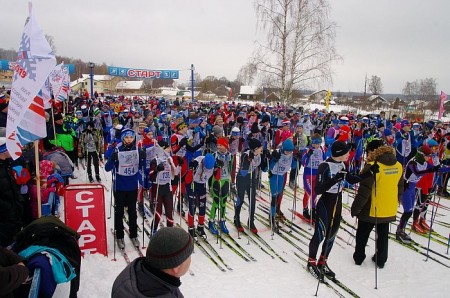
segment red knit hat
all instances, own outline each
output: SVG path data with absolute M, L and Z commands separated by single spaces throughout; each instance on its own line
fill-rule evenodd
M 220 137 L 219 139 L 218 137 L 217 144 L 217 145 L 221 145 L 225 147 L 228 151 L 229 149 L 229 143 L 228 139 L 224 137 Z

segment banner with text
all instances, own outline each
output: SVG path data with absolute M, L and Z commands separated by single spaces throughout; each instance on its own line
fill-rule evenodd
M 120 67 L 108 66 L 108 74 L 112 76 L 117 76 L 133 78 L 138 78 L 159 79 L 179 79 L 179 70 L 150 70 L 144 69 L 126 68 Z
M 81 250 L 83 254 L 90 254 L 99 253 L 107 256 L 107 246 L 106 227 L 105 216 L 104 193 L 104 187 L 100 184 L 71 184 L 66 187 L 64 203 L 65 217 L 65 223 L 80 234 L 78 242 Z
M 0 60 L 0 70 L 14 70 L 14 68 L 17 63 L 18 62 L 6 60 Z M 71 74 L 75 73 L 75 65 L 73 64 L 64 64 L 64 67 L 66 71 L 68 71 L 69 74 Z

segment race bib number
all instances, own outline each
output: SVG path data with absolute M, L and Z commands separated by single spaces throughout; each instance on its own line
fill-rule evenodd
M 138 171 L 139 163 L 139 155 L 137 150 L 132 150 L 134 151 L 126 151 L 118 152 L 119 167 L 118 168 L 118 174 L 124 176 L 131 176 L 135 175 Z

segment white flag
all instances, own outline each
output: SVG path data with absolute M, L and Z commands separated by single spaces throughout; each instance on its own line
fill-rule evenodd
M 56 59 L 52 50 L 38 24 L 32 12 L 32 6 L 29 2 L 29 16 L 26 22 L 19 47 L 17 63 L 14 69 L 14 74 L 11 92 L 10 102 L 8 108 L 8 115 L 6 131 L 7 139 L 6 145 L 12 158 L 15 159 L 22 155 L 22 147 L 27 144 L 35 140 L 46 137 L 46 131 L 44 107 L 43 99 L 38 94 L 50 73 L 56 65 Z

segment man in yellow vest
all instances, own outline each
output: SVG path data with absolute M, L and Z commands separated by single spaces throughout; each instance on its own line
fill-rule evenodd
M 369 176 L 361 182 L 351 208 L 351 215 L 358 218 L 358 226 L 356 234 L 356 244 L 353 256 L 356 265 L 361 265 L 365 258 L 365 248 L 370 234 L 373 228 L 376 228 L 377 237 L 375 254 L 371 259 L 379 268 L 383 268 L 388 256 L 388 245 L 389 223 L 395 221 L 399 201 L 403 192 L 402 165 L 397 161 L 394 148 L 383 144 L 383 140 L 375 139 L 368 143 L 366 148 L 368 155 L 366 160 L 366 164 L 362 171 L 364 173 L 370 170 L 373 164 L 377 164 L 380 167 L 375 176 Z

